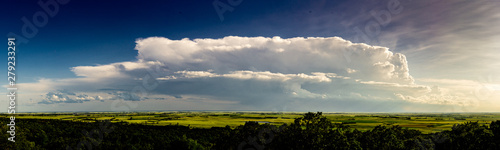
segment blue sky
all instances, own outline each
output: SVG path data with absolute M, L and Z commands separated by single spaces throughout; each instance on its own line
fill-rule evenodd
M 261 110 L 284 111 L 339 111 L 402 112 L 431 111 L 435 112 L 496 111 L 500 108 L 499 95 L 500 88 L 499 67 L 500 13 L 496 8 L 500 4 L 495 1 L 439 1 L 435 0 L 415 1 L 406 0 L 368 1 L 250 1 L 246 0 L 230 2 L 225 0 L 211 1 L 73 1 L 68 2 L 51 0 L 40 2 L 57 3 L 58 11 L 51 16 L 35 1 L 24 0 L 20 1 L 8 0 L 1 10 L 4 20 L 0 24 L 0 30 L 6 37 L 13 33 L 27 39 L 27 43 L 18 42 L 17 61 L 17 73 L 19 93 L 18 111 L 123 111 L 146 110 Z M 23 35 L 23 16 L 33 23 L 33 17 L 41 13 L 47 15 L 46 24 L 37 27 L 38 32 L 30 39 Z M 218 15 L 217 9 L 231 10 Z
M 30 59 L 22 62 L 27 64 L 21 67 L 30 67 L 25 69 L 19 69 L 24 74 L 42 74 L 46 77 L 67 77 L 73 75 L 67 68 L 80 65 L 102 64 L 135 59 L 136 51 L 133 51 L 135 39 L 156 36 L 167 37 L 171 39 L 194 38 L 219 38 L 230 35 L 237 36 L 264 36 L 268 37 L 277 36 L 285 37 L 308 36 L 337 36 L 343 29 L 338 29 L 324 33 L 319 31 L 297 31 L 295 26 L 306 26 L 306 24 L 299 22 L 292 16 L 286 20 L 266 23 L 264 19 L 279 19 L 277 18 L 267 18 L 271 15 L 278 13 L 286 13 L 283 15 L 292 15 L 296 13 L 301 13 L 301 17 L 314 16 L 310 12 L 313 8 L 301 10 L 296 9 L 303 5 L 309 5 L 304 1 L 289 2 L 285 1 L 279 2 L 255 1 L 240 4 L 247 7 L 235 7 L 239 12 L 224 12 L 225 20 L 221 21 L 213 6 L 211 1 L 159 1 L 143 3 L 136 1 L 110 2 L 94 1 L 71 1 L 66 5 L 61 5 L 59 12 L 55 17 L 49 18 L 46 26 L 39 28 L 39 33 L 33 38 L 29 40 L 29 44 L 24 45 L 27 52 L 21 54 Z M 2 23 L 2 32 L 6 35 L 11 32 L 21 35 L 23 23 L 20 18 L 26 17 L 31 21 L 34 14 L 42 9 L 37 2 L 27 0 L 23 1 L 12 1 L 2 9 L 7 21 Z M 21 81 L 34 81 L 34 76 L 20 76 Z M 291 25 L 288 29 L 272 24 L 287 24 Z M 58 71 L 56 74 L 51 71 Z M 54 67 L 58 69 L 49 69 Z

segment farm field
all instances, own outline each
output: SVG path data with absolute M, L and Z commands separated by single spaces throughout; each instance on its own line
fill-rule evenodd
M 200 128 L 223 127 L 228 126 L 232 128 L 245 124 L 248 121 L 255 121 L 263 124 L 268 123 L 275 125 L 289 124 L 293 122 L 295 118 L 301 117 L 305 113 L 293 112 L 278 113 L 274 112 L 140 112 L 120 113 L 112 112 L 106 113 L 100 112 L 98 113 L 26 113 L 16 114 L 16 119 L 53 119 L 74 121 L 81 122 L 93 122 L 97 120 L 109 120 L 112 122 L 120 122 L 132 124 L 141 124 L 157 126 L 172 125 L 177 125 L 188 126 L 194 128 Z M 362 131 L 370 130 L 379 125 L 390 126 L 398 125 L 404 128 L 415 129 L 419 130 L 425 134 L 438 132 L 451 129 L 453 125 L 471 121 L 487 125 L 493 121 L 500 120 L 500 113 L 324 113 L 322 114 L 335 123 L 340 123 L 345 124 Z M 0 114 L 0 117 L 6 118 L 11 115 L 5 114 Z

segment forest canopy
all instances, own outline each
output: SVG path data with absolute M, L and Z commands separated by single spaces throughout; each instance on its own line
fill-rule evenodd
M 451 130 L 428 134 L 424 134 L 417 130 L 405 128 L 398 126 L 384 126 L 380 125 L 368 131 L 360 131 L 345 124 L 332 122 L 320 112 L 315 113 L 309 112 L 295 119 L 293 123 L 278 126 L 265 123 L 249 122 L 235 128 L 225 127 L 214 127 L 207 129 L 176 125 L 158 126 L 136 124 L 114 123 L 107 121 L 79 122 L 50 119 L 16 119 L 16 125 L 20 128 L 16 129 L 16 140 L 15 145 L 2 139 L 0 146 L 7 149 L 259 149 L 397 149 L 498 149 L 500 142 L 500 120 L 494 121 L 488 125 L 482 125 L 477 122 L 469 122 L 454 125 Z M 0 138 L 7 139 L 9 134 L 1 134 Z M 1 126 L 2 132 L 7 130 L 6 126 Z M 0 123 L 7 124 L 7 120 L 1 120 Z

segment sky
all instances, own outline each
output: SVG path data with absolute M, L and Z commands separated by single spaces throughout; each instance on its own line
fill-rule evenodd
M 16 72 L 17 91 L 16 112 L 94 111 L 139 111 L 202 110 L 259 111 L 386 112 L 498 112 L 500 108 L 500 20 L 500 1 L 490 0 L 471 1 L 419 0 L 360 0 L 356 1 L 300 0 L 216 0 L 196 1 L 192 0 L 140 1 L 124 0 L 120 1 L 74 0 L 6 0 L 0 9 L 3 20 L 0 24 L 1 35 L 16 38 Z M 10 101 L 5 96 L 0 104 L 1 112 L 6 112 Z M 7 93 L 7 80 L 1 80 L 2 92 Z M 0 71 L 7 75 L 7 67 Z

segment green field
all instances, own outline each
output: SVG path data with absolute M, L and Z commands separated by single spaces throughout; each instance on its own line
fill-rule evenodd
M 293 122 L 295 118 L 301 117 L 304 113 L 283 113 L 261 112 L 143 112 L 121 113 L 113 113 L 26 113 L 16 114 L 16 119 L 52 119 L 67 120 L 83 122 L 93 122 L 97 120 L 109 120 L 112 122 L 119 122 L 135 124 L 142 124 L 159 126 L 166 125 L 181 125 L 196 128 L 201 128 L 222 127 L 229 126 L 233 128 L 243 124 L 248 121 L 255 121 L 261 123 L 268 123 L 276 125 L 280 125 L 285 123 L 289 124 Z M 335 123 L 342 123 L 363 131 L 369 130 L 379 125 L 390 126 L 398 125 L 405 128 L 413 129 L 417 129 L 425 133 L 432 133 L 447 130 L 451 130 L 452 125 L 472 121 L 487 125 L 492 121 L 500 120 L 500 113 L 324 113 L 322 114 Z M 8 117 L 11 115 L 5 114 L 0 114 L 0 117 Z

